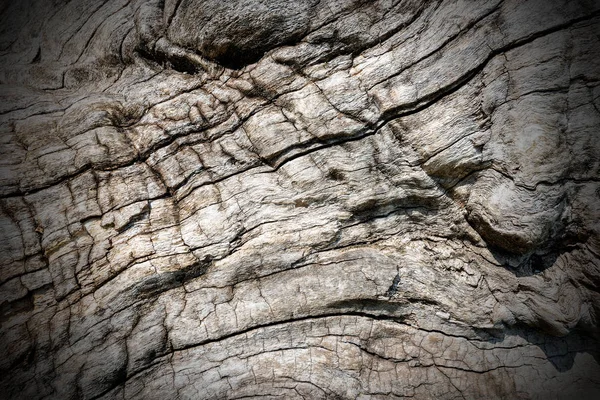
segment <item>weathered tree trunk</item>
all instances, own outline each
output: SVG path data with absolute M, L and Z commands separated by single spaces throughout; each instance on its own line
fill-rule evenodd
M 0 398 L 21 399 L 73 399 L 400 398 L 431 399 L 600 398 L 599 340 L 600 284 L 600 2 L 559 0 L 422 1 L 306 0 L 109 0 L 1 1 L 0 6 L 0 263 L 1 321 Z

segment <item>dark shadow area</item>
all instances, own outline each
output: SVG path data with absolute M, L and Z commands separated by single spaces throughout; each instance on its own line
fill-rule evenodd
M 512 254 L 500 249 L 489 246 L 489 249 L 495 260 L 518 277 L 522 277 L 536 275 L 541 273 L 552 266 L 563 251 L 557 250 L 549 250 L 546 252 L 535 252 L 531 254 L 520 255 Z
M 563 337 L 559 337 L 546 334 L 523 324 L 519 324 L 502 330 L 490 331 L 491 335 L 486 341 L 492 344 L 496 344 L 505 340 L 507 336 L 518 336 L 522 338 L 531 345 L 539 347 L 547 358 L 558 372 L 563 373 L 569 371 L 574 365 L 577 354 L 582 353 L 586 353 L 590 355 L 598 362 L 600 362 L 600 343 L 599 338 L 591 334 L 581 331 L 575 330 Z M 600 376 L 600 368 L 597 376 Z
M 212 257 L 207 256 L 202 260 L 200 260 L 193 264 L 180 270 L 154 275 L 140 282 L 134 286 L 134 292 L 137 297 L 146 298 L 150 298 L 155 297 L 161 293 L 182 285 L 186 282 L 205 274 L 212 262 Z
M 165 68 L 169 68 L 182 73 L 191 74 L 195 74 L 202 71 L 201 67 L 195 64 L 185 57 L 174 55 L 167 55 L 161 52 L 150 52 L 141 47 L 137 49 L 141 56 L 160 65 Z

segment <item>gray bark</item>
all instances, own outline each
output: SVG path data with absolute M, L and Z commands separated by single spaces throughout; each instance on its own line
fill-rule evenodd
M 389 0 L 218 1 L 182 0 L 31 0 L 0 2 L 0 346 L 0 397 L 13 399 L 211 399 L 268 398 L 562 399 L 599 398 L 600 228 L 600 3 L 596 1 L 540 0 L 443 1 Z

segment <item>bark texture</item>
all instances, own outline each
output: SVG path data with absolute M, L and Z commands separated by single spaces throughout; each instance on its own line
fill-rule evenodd
M 0 348 L 0 397 L 14 399 L 390 399 L 586 399 L 600 399 L 599 334 L 600 294 L 600 1 L 562 0 L 417 1 L 413 0 L 150 0 L 3 0 L 0 4 Z

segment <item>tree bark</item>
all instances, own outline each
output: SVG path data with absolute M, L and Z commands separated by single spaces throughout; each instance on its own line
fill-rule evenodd
M 367 399 L 548 399 L 599 398 L 600 228 L 600 3 L 596 1 L 540 0 L 441 1 L 279 0 L 220 1 L 216 0 L 28 0 L 0 2 L 0 345 L 0 397 L 15 399 L 236 399 L 240 398 Z

